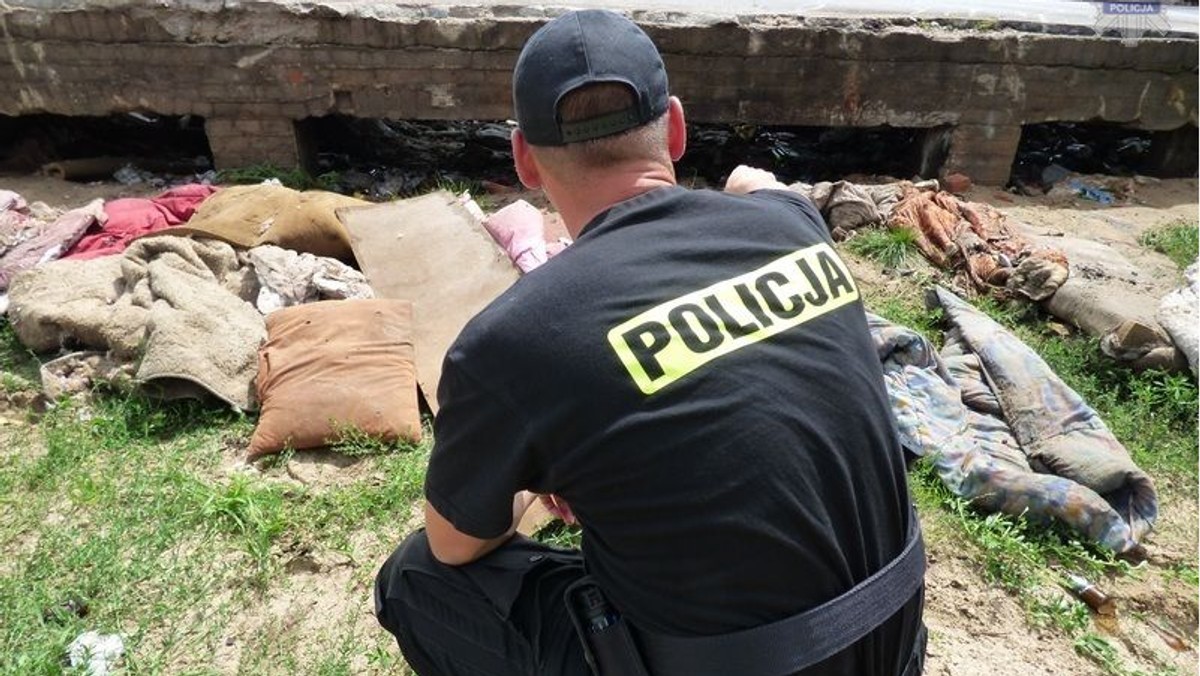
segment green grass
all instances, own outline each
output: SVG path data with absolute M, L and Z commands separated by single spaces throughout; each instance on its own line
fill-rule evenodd
M 1094 632 L 1085 632 L 1074 639 L 1074 650 L 1098 665 L 1107 676 L 1178 676 L 1178 670 L 1169 667 L 1158 669 L 1150 673 L 1128 668 L 1123 662 L 1120 656 L 1110 640 Z
M 1192 565 L 1181 563 L 1176 563 L 1168 570 L 1172 576 L 1180 581 L 1193 587 L 1200 587 L 1200 572 L 1196 565 Z
M 297 190 L 317 190 L 336 191 L 340 177 L 337 172 L 328 172 L 314 176 L 299 168 L 287 169 L 268 164 L 261 164 L 244 167 L 220 170 L 217 175 L 218 183 L 255 184 L 271 179 L 278 179 L 284 186 Z
M 582 546 L 582 529 L 578 526 L 569 526 L 559 519 L 555 519 L 543 527 L 534 534 L 534 539 L 546 545 L 566 549 L 576 549 Z
M 21 344 L 13 328 L 6 317 L 0 317 L 0 392 L 12 392 L 25 389 L 36 383 L 40 385 L 40 363 L 36 356 Z
M 868 293 L 865 302 L 868 310 L 892 322 L 912 329 L 920 333 L 940 348 L 943 342 L 940 327 L 942 319 L 941 308 L 926 309 L 921 300 L 912 297 L 892 296 L 875 296 Z
M 1182 269 L 1196 261 L 1200 245 L 1200 226 L 1196 223 L 1181 220 L 1143 234 L 1138 240 L 1141 244 L 1166 255 Z
M 374 449 L 387 452 L 362 459 L 375 470 L 361 483 L 320 490 L 284 482 L 283 466 L 259 472 L 222 468 L 229 463 L 228 438 L 249 436 L 253 423 L 238 414 L 190 402 L 162 403 L 134 396 L 103 396 L 87 407 L 63 401 L 38 423 L 45 450 L 30 444 L 0 457 L 0 549 L 6 552 L 0 571 L 0 674 L 59 674 L 66 644 L 85 629 L 124 634 L 129 672 L 143 674 L 177 673 L 172 665 L 196 651 L 212 650 L 239 609 L 263 604 L 283 583 L 288 549 L 305 548 L 350 552 L 353 535 L 375 534 L 372 559 L 357 563 L 357 576 L 368 578 L 398 540 L 412 504 L 420 495 L 429 444 Z M 295 661 L 293 672 L 347 674 L 355 655 L 374 644 L 377 673 L 397 668 L 399 657 L 387 660 L 387 636 L 361 636 L 353 618 L 332 625 L 332 637 L 309 661 Z M 245 656 L 244 668 L 261 658 L 262 671 L 279 673 L 267 627 L 259 632 L 262 649 Z M 89 613 L 80 618 L 60 607 L 71 598 L 86 603 Z
M 890 229 L 876 228 L 868 228 L 857 231 L 843 245 L 853 253 L 878 262 L 886 269 L 898 269 L 904 267 L 911 257 L 919 255 L 916 248 L 916 237 L 912 231 L 901 228 Z

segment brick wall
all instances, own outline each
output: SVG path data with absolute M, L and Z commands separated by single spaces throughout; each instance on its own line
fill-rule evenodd
M 137 0 L 80 9 L 49 10 L 17 7 L 0 15 L 0 34 L 7 46 L 0 57 L 0 114 L 54 113 L 89 116 L 136 110 L 203 116 L 218 166 L 260 163 L 295 164 L 302 144 L 295 138 L 294 120 L 336 113 L 370 117 L 442 119 L 501 119 L 511 116 L 510 72 L 522 43 L 554 11 L 512 6 L 441 8 L 340 2 L 294 10 L 273 2 L 176 3 L 166 8 L 148 0 Z M 983 184 L 1006 181 L 1022 124 L 1056 120 L 1105 120 L 1163 132 L 1197 121 L 1197 49 L 1195 40 L 1174 39 L 1131 43 L 1078 36 L 967 30 L 927 32 L 911 26 L 863 27 L 856 23 L 804 21 L 786 17 L 723 19 L 641 11 L 633 15 L 663 50 L 673 88 L 693 121 L 840 126 L 954 127 L 947 170 L 965 171 Z

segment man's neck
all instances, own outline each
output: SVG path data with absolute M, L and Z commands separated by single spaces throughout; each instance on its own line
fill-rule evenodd
M 621 202 L 658 188 L 676 185 L 673 167 L 655 163 L 636 165 L 601 171 L 589 172 L 589 176 L 569 186 L 561 185 L 547 189 L 547 195 L 558 210 L 569 234 L 574 238 L 578 236 L 583 227 L 602 212 Z

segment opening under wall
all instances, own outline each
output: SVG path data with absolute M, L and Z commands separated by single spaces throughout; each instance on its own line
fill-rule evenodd
M 31 172 L 50 162 L 96 158 L 109 158 L 119 167 L 126 162 L 145 170 L 167 173 L 191 173 L 212 167 L 212 155 L 204 129 L 204 119 L 196 116 L 168 116 L 145 112 L 136 112 L 104 116 L 70 116 L 51 114 L 12 116 L 0 115 L 0 172 Z
M 296 125 L 306 152 L 305 169 L 344 191 L 360 193 L 375 199 L 387 199 L 438 188 L 485 182 L 514 187 L 518 185 L 510 149 L 511 125 L 501 121 L 446 121 L 396 120 L 333 115 L 306 119 Z M 775 171 L 784 182 L 836 180 L 852 175 L 890 176 L 898 178 L 933 177 L 946 158 L 950 129 L 792 127 L 717 124 L 691 124 L 688 149 L 676 168 L 680 181 L 688 185 L 721 187 L 731 170 L 741 163 Z
M 1062 174 L 1062 170 L 1084 174 L 1127 175 L 1140 174 L 1163 178 L 1182 178 L 1195 176 L 1197 172 L 1197 149 L 1198 131 L 1195 125 L 1186 125 L 1175 130 L 1155 132 L 1135 129 L 1107 122 L 1049 122 L 1025 125 L 1012 169 L 1011 182 L 1020 185 L 1045 188 Z

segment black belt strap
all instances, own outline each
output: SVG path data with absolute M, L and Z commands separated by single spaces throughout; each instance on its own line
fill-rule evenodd
M 717 636 L 679 637 L 640 631 L 642 653 L 653 676 L 727 676 L 731 674 L 762 676 L 786 676 L 802 670 L 842 651 L 881 625 L 902 608 L 922 587 L 925 569 L 925 555 L 917 514 L 912 510 L 907 544 L 902 553 L 873 575 L 843 594 L 819 606 L 779 621 L 745 630 Z

